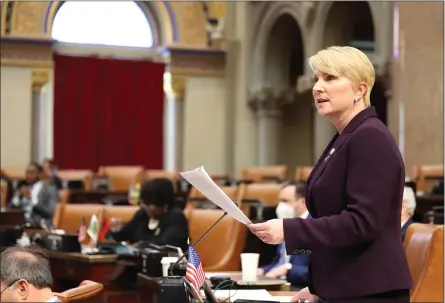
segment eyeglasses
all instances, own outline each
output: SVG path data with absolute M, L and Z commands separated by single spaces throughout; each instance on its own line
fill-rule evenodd
M 20 280 L 21 279 L 18 279 L 14 281 L 8 285 L 7 286 L 7 287 L 0 292 L 0 295 L 4 292 L 9 288 L 14 285 L 14 284 Z

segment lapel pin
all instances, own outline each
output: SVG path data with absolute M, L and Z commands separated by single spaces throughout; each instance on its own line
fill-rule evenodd
M 335 151 L 335 148 L 332 148 L 329 153 L 328 156 L 324 159 L 325 163 Z

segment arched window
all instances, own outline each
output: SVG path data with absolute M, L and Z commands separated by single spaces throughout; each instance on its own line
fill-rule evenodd
M 52 28 L 52 38 L 61 42 L 89 44 L 95 44 L 134 47 L 153 47 L 153 37 L 152 30 L 146 16 L 140 7 L 133 1 L 115 2 L 67 1 L 60 7 L 55 17 Z

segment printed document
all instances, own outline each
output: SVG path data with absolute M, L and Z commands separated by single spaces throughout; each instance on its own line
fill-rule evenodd
M 203 166 L 202 166 L 194 170 L 179 173 L 185 179 L 204 195 L 211 201 L 229 214 L 232 217 L 238 221 L 246 225 L 252 223 L 241 210 L 237 206 L 221 189 L 217 184 L 213 181 L 205 170 Z

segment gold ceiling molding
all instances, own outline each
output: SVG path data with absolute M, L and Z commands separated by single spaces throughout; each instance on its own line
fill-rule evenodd
M 34 67 L 43 67 L 47 68 L 52 66 L 53 43 L 51 40 L 41 39 L 28 39 L 22 38 L 2 37 L 0 49 L 1 47 L 0 57 L 2 66 L 11 66 Z
M 195 48 L 175 46 L 162 47 L 159 51 L 166 60 L 169 67 L 169 70 L 172 74 L 184 76 L 193 76 L 216 77 L 225 77 L 225 51 L 219 50 L 213 50 L 206 48 Z

